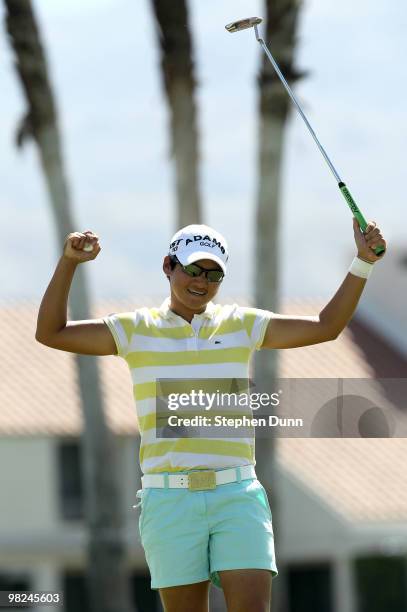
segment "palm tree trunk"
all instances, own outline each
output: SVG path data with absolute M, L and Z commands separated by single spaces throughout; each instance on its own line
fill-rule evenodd
M 125 565 L 124 517 L 121 492 L 119 485 L 115 440 L 106 424 L 96 358 L 77 354 L 76 363 L 84 421 L 84 429 L 82 439 L 82 452 L 85 489 L 85 518 L 88 529 L 88 579 L 91 612 L 130 612 L 133 608 L 130 602 L 129 582 Z M 7 25 L 10 41 L 15 53 L 16 67 L 27 101 L 29 110 L 19 130 L 18 141 L 20 146 L 28 136 L 32 136 L 37 145 L 57 231 L 58 245 L 62 245 L 67 234 L 73 231 L 75 227 L 63 162 L 56 110 L 47 71 L 46 61 L 30 0 L 5 0 Z M 87 285 L 83 266 L 78 266 L 70 295 L 70 314 L 74 320 L 90 318 L 90 307 Z
M 165 0 L 152 0 L 152 7 L 155 15 L 157 30 L 161 51 L 161 63 L 163 80 L 171 118 L 171 147 L 175 162 L 177 206 L 177 228 L 190 224 L 201 222 L 201 203 L 198 172 L 198 142 L 197 113 L 194 97 L 196 82 L 194 75 L 194 69 L 192 43 L 188 25 L 188 13 L 185 0 L 179 0 L 172 2 Z
M 257 198 L 256 242 L 255 263 L 255 302 L 257 307 L 273 311 L 279 311 L 279 243 L 281 176 L 285 127 L 290 104 L 290 100 L 267 57 L 262 52 L 262 66 L 259 82 L 259 184 Z M 293 59 L 298 13 L 301 2 L 297 0 L 266 0 L 266 30 L 264 38 L 284 75 L 290 84 L 301 76 L 293 67 Z M 260 479 L 270 495 L 272 503 L 273 519 L 279 574 L 279 578 L 273 586 L 273 603 L 272 608 L 274 612 L 284 612 L 288 609 L 285 585 L 286 579 L 283 561 L 278 556 L 282 517 L 278 499 L 275 451 L 276 439 L 271 439 L 271 432 L 268 437 L 256 438 L 256 469 Z M 256 354 L 255 369 L 256 391 L 274 392 L 278 365 L 278 352 L 264 350 Z

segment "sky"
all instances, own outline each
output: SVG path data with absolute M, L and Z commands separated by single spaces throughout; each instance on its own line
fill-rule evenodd
M 175 227 L 174 175 L 169 153 L 168 115 L 161 83 L 157 37 L 148 0 L 36 0 L 34 4 L 47 56 L 60 119 L 64 153 L 77 232 L 91 229 L 100 236 L 102 251 L 95 261 L 85 265 L 94 299 L 135 298 L 166 295 L 168 285 L 160 267 Z M 308 77 L 295 85 L 295 92 L 320 141 L 366 217 L 376 220 L 390 244 L 405 244 L 404 164 L 406 133 L 406 97 L 407 5 L 400 0 L 342 0 L 340 10 L 335 0 L 308 0 L 302 4 L 295 61 L 299 69 L 309 71 Z M 226 296 L 252 296 L 253 282 L 257 169 L 257 75 L 262 54 L 251 30 L 232 36 L 225 31 L 224 24 L 251 15 L 264 16 L 263 2 L 249 0 L 189 0 L 198 84 L 197 97 L 201 153 L 201 181 L 205 222 L 223 232 L 230 246 L 230 266 L 221 291 Z M 351 214 L 328 169 L 297 112 L 290 113 L 285 137 L 281 200 L 280 271 L 282 297 L 325 297 L 332 295 L 344 277 L 355 252 Z M 14 134 L 25 107 L 4 28 L 4 9 L 1 3 L 0 56 L 0 201 L 2 236 L 0 246 L 0 301 L 27 299 L 40 301 L 63 249 L 58 242 L 35 148 L 31 143 L 18 152 L 14 145 Z M 267 41 L 272 52 L 274 41 Z

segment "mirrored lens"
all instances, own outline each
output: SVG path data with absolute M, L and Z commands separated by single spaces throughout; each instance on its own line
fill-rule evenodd
M 194 277 L 200 276 L 201 272 L 202 274 L 202 269 L 198 266 L 194 264 L 188 264 L 190 265 L 183 266 L 182 265 L 183 269 L 189 276 Z
M 220 282 L 223 278 L 223 272 L 220 270 L 210 270 L 212 271 L 208 271 L 206 275 L 209 282 Z
M 181 264 L 183 271 L 187 274 L 192 277 L 197 277 L 204 273 L 206 277 L 209 282 L 219 282 L 223 279 L 224 275 L 223 270 L 206 270 L 202 268 L 196 264 L 189 264 L 184 266 Z

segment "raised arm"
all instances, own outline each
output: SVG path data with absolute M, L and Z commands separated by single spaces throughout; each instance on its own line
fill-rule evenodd
M 369 273 L 369 268 L 380 258 L 374 252 L 375 247 L 380 245 L 386 247 L 386 243 L 374 221 L 368 224 L 365 234 L 361 233 L 356 218 L 353 222 L 355 239 L 357 250 L 357 257 L 346 277 L 331 300 L 317 316 L 302 316 L 274 315 L 268 325 L 263 343 L 261 348 L 278 349 L 300 347 L 324 342 L 335 339 L 348 324 L 356 308 L 366 283 L 367 278 L 357 275 L 364 273 L 363 268 Z
M 35 337 L 37 341 L 52 348 L 74 353 L 92 355 L 108 355 L 117 354 L 115 342 L 109 329 L 102 319 L 97 319 L 67 322 L 67 305 L 69 292 L 76 268 L 81 263 L 95 259 L 101 250 L 97 236 L 90 231 L 82 233 L 77 232 L 68 235 L 64 245 L 64 249 L 55 271 L 42 300 L 38 315 L 36 333 Z M 90 244 L 94 247 L 92 251 L 83 250 L 85 244 Z

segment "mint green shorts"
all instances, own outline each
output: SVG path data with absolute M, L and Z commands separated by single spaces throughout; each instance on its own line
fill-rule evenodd
M 276 565 L 271 511 L 265 490 L 257 478 L 217 486 L 214 490 L 197 491 L 175 488 L 148 488 L 137 491 L 141 507 L 139 522 L 140 535 L 151 577 L 151 588 L 155 589 L 201 582 L 209 579 L 217 587 L 222 588 L 218 572 L 222 570 L 253 568 L 270 570 L 275 577 L 278 573 Z

